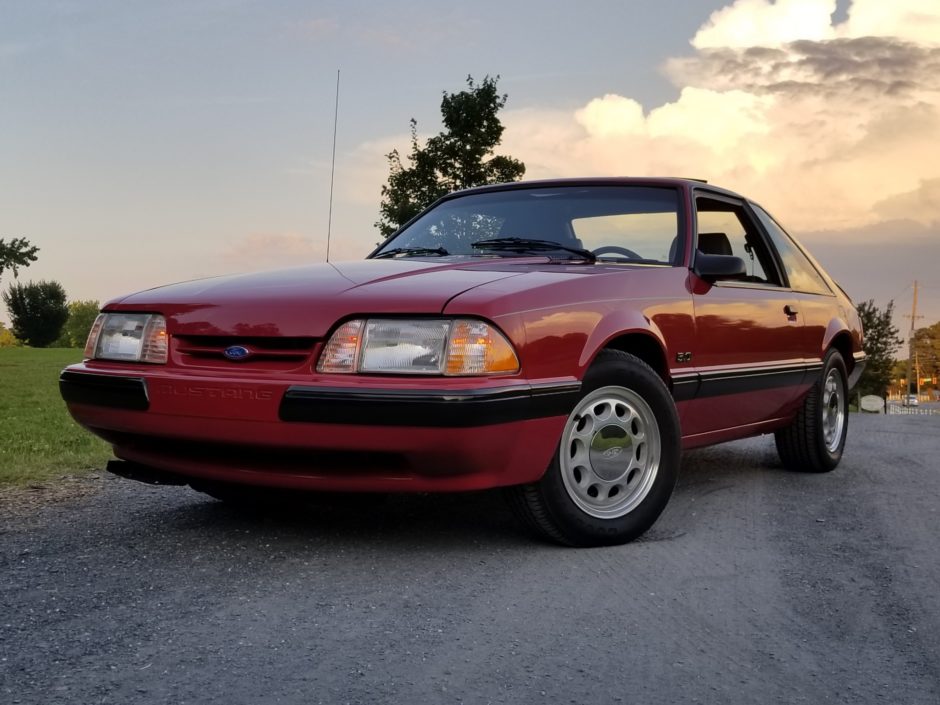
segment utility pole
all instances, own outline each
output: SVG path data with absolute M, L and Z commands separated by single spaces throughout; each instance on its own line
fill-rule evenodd
M 911 384 L 912 364 L 914 356 L 914 339 L 916 320 L 924 316 L 917 314 L 918 284 L 916 279 L 914 283 L 912 311 L 909 317 L 911 318 L 911 325 L 909 333 L 909 354 L 907 363 L 906 386 L 903 402 L 905 406 L 909 405 L 909 396 L 911 393 Z M 919 397 L 919 389 L 920 379 L 918 377 L 915 383 L 915 394 Z

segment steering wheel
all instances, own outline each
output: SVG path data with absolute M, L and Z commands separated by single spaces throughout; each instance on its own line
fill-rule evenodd
M 614 254 L 621 255 L 627 258 L 636 259 L 643 259 L 642 256 L 627 248 L 614 245 L 608 245 L 592 250 L 592 252 L 596 257 L 605 254 Z

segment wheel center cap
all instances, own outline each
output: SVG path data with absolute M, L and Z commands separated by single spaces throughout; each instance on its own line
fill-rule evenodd
M 609 425 L 600 429 L 592 438 L 589 454 L 592 467 L 596 475 L 605 481 L 613 481 L 622 476 L 629 466 L 632 458 L 632 441 L 624 428 L 616 425 Z

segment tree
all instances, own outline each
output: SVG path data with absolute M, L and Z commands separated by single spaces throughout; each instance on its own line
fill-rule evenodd
M 417 121 L 411 120 L 411 152 L 408 156 L 408 166 L 404 165 L 397 149 L 387 154 L 390 172 L 388 182 L 381 190 L 380 220 L 375 223 L 383 237 L 387 237 L 437 199 L 455 190 L 488 184 L 521 180 L 525 172 L 525 164 L 509 156 L 494 155 L 493 150 L 500 144 L 504 128 L 497 114 L 505 105 L 508 96 L 497 93 L 497 79 L 486 76 L 478 86 L 469 75 L 466 90 L 453 94 L 443 93 L 441 108 L 444 131 L 431 138 L 421 148 L 417 134 Z
M 889 301 L 886 307 L 882 310 L 875 306 L 873 299 L 858 304 L 857 308 L 862 324 L 864 333 L 863 348 L 867 356 L 867 362 L 858 384 L 858 390 L 861 395 L 874 394 L 884 398 L 891 383 L 894 362 L 893 353 L 903 341 L 898 336 L 899 331 L 893 324 L 894 301 Z
M 73 301 L 68 304 L 68 317 L 64 326 L 58 343 L 63 347 L 71 347 L 75 348 L 84 347 L 91 328 L 100 310 L 99 302 L 95 300 L 88 300 L 84 301 Z
M 15 283 L 2 295 L 11 319 L 13 334 L 28 345 L 35 347 L 46 347 L 58 339 L 69 314 L 64 287 L 56 281 L 42 281 L 38 283 L 19 284 Z
M 8 244 L 0 237 L 0 278 L 6 269 L 10 269 L 15 277 L 17 276 L 19 267 L 28 267 L 30 263 L 36 261 L 39 248 L 31 245 L 25 238 L 13 238 Z
M 0 321 L 0 348 L 17 346 L 19 341 L 18 341 L 9 329 L 6 328 L 4 324 Z
M 937 378 L 940 374 L 940 322 L 915 330 L 913 337 L 913 345 L 914 359 L 912 363 L 912 374 L 921 378 L 919 387 L 928 386 L 937 387 Z M 923 382 L 928 378 L 933 381 L 927 383 Z

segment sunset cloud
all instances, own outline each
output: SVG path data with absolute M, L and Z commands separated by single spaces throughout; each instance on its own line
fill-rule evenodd
M 837 5 L 835 0 L 738 0 L 732 4 L 713 13 L 707 22 L 698 30 L 691 43 L 696 49 L 764 47 L 780 46 L 798 40 L 820 41 L 843 38 L 876 37 L 894 37 L 922 43 L 940 43 L 940 11 L 921 0 L 854 0 L 849 7 L 847 20 L 836 25 L 831 20 Z
M 506 112 L 505 150 L 527 162 L 527 178 L 580 174 L 678 175 L 700 177 L 745 192 L 768 205 L 796 231 L 814 231 L 862 227 L 888 219 L 905 219 L 928 225 L 940 222 L 940 200 L 936 197 L 940 180 L 940 45 L 921 41 L 940 20 L 940 7 L 925 10 L 914 2 L 887 3 L 857 0 L 849 8 L 847 21 L 835 25 L 831 18 L 836 3 L 829 0 L 741 0 L 713 14 L 692 40 L 694 54 L 669 60 L 663 68 L 679 89 L 677 100 L 648 110 L 628 96 L 609 94 L 594 99 L 575 112 L 527 110 Z
M 714 12 L 704 26 L 700 28 L 691 42 L 693 46 L 699 49 L 762 46 L 775 46 L 801 39 L 820 40 L 832 38 L 833 32 L 831 17 L 836 8 L 836 0 L 778 0 L 774 3 L 767 0 L 738 0 L 731 5 Z
M 252 270 L 282 267 L 321 261 L 325 258 L 325 244 L 316 243 L 310 238 L 294 231 L 284 233 L 253 233 L 233 242 L 223 254 L 223 259 L 227 267 L 237 269 Z
M 531 107 L 506 111 L 503 150 L 527 163 L 527 179 L 574 175 L 676 175 L 703 178 L 744 192 L 764 203 L 797 233 L 855 228 L 898 219 L 929 225 L 940 223 L 940 97 L 940 44 L 924 39 L 940 38 L 940 7 L 924 9 L 922 2 L 854 0 L 843 23 L 834 23 L 835 0 L 740 0 L 714 13 L 692 39 L 693 53 L 667 61 L 663 69 L 679 90 L 676 100 L 647 110 L 633 97 L 611 93 L 593 99 L 575 111 Z M 349 163 L 357 185 L 375 183 L 367 196 L 373 199 L 388 172 L 375 154 L 407 141 L 398 137 L 362 145 Z

